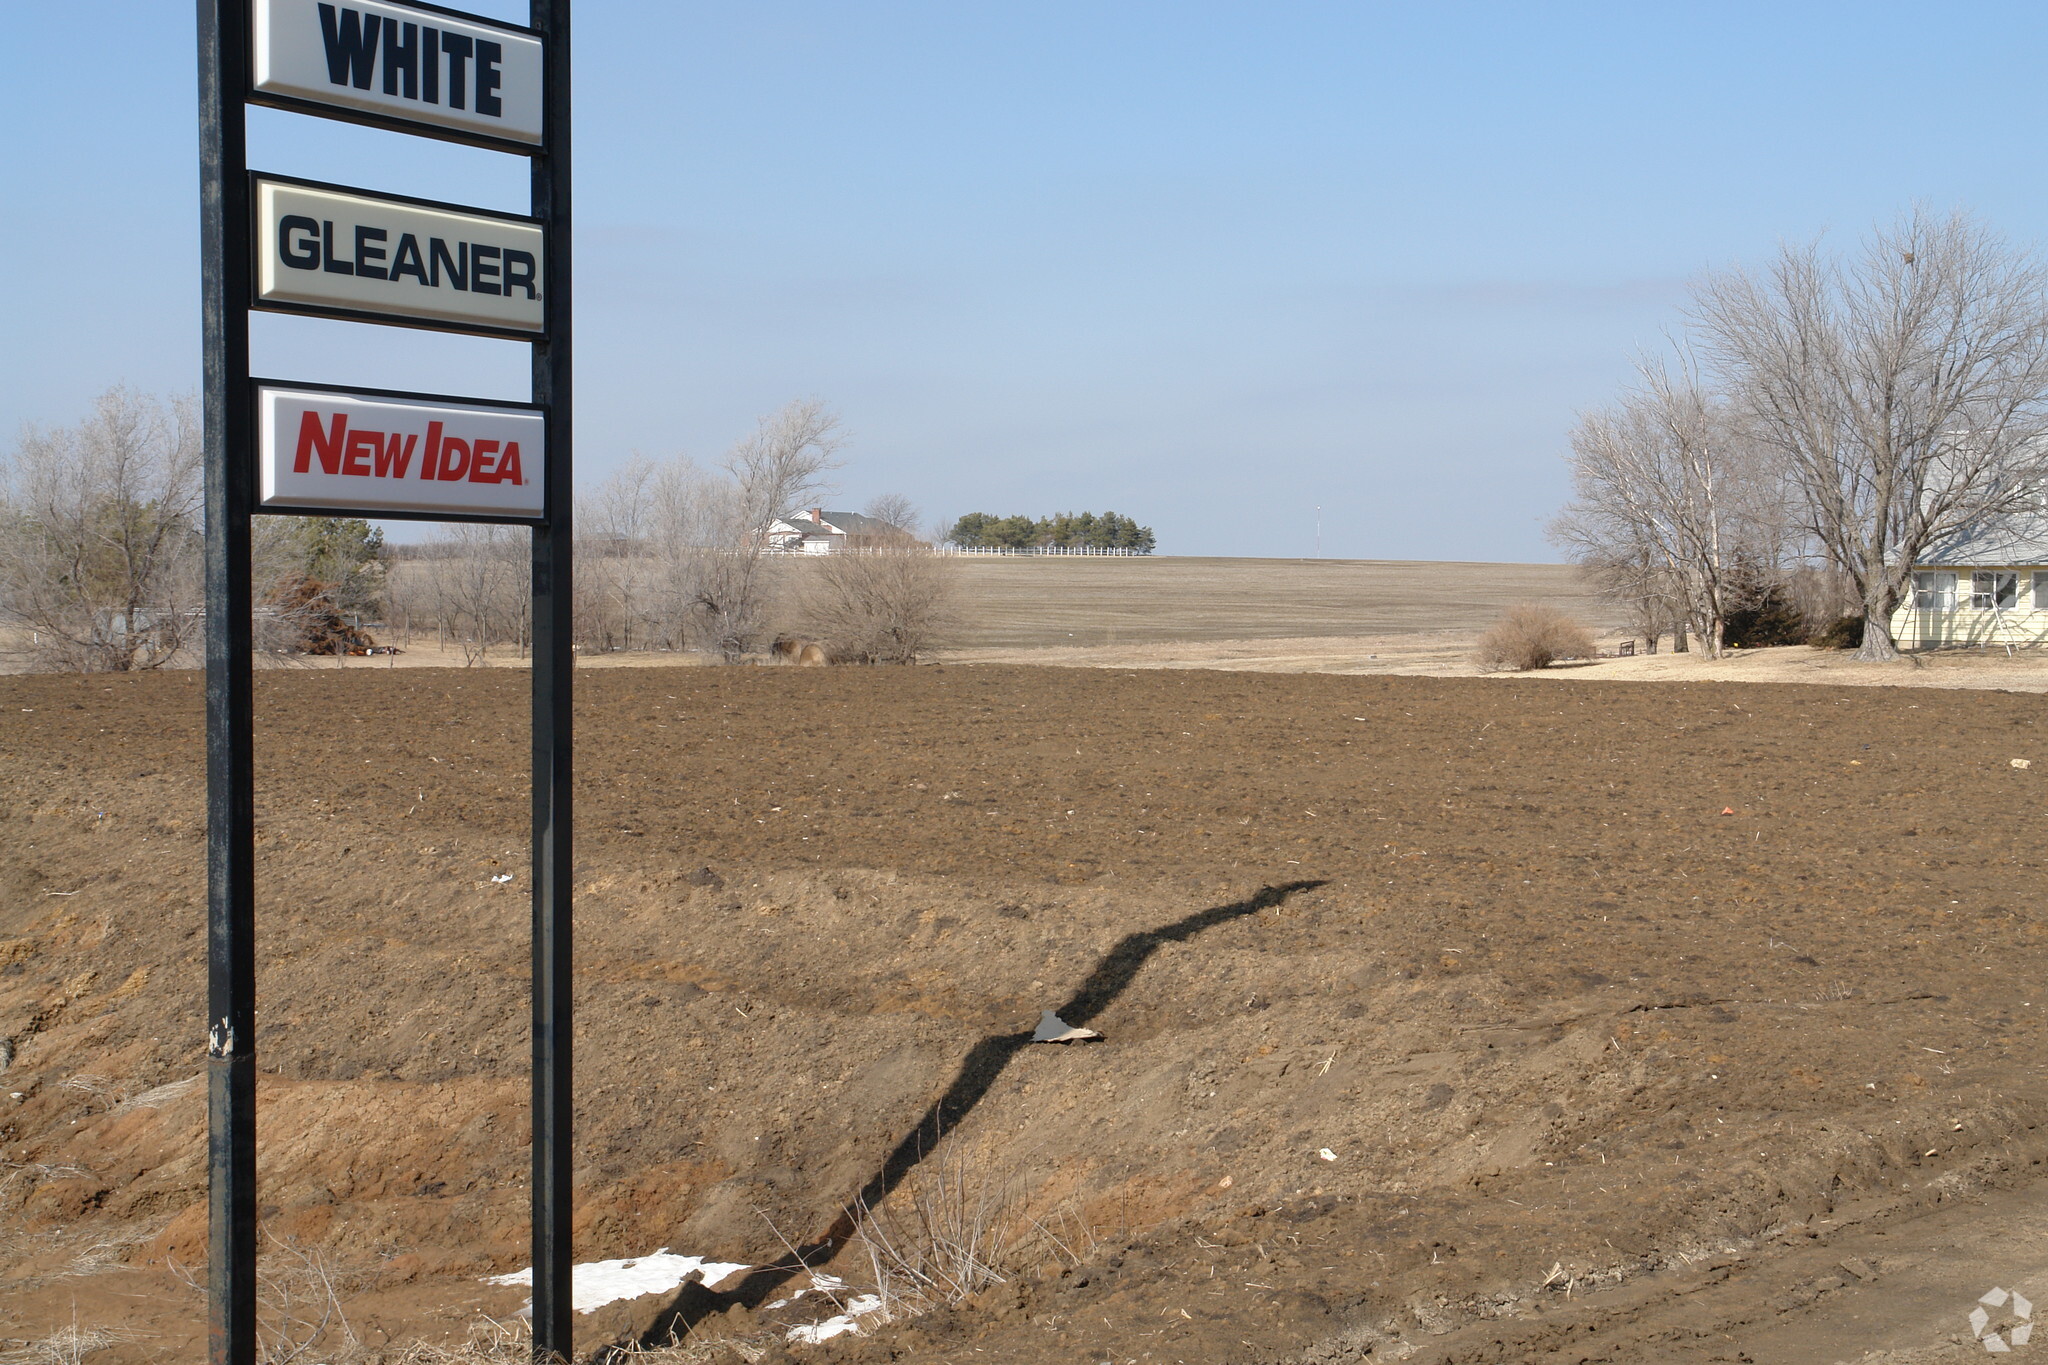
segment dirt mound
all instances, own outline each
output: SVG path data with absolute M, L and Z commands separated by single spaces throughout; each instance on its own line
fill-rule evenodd
M 1519 1333 L 1685 1267 L 1768 1255 L 1952 1200 L 2032 1158 L 2042 1109 L 2038 805 L 2048 763 L 2029 699 L 1990 693 L 1049 670 L 690 669 L 594 671 L 579 682 L 579 1259 L 674 1251 L 772 1267 L 793 1243 L 859 1286 L 866 1268 L 846 1210 L 915 1200 L 939 1168 L 999 1190 L 1020 1231 L 1001 1284 L 914 1323 L 813 1348 L 824 1359 L 1336 1361 Z M 336 670 L 258 676 L 262 1189 L 266 1230 L 344 1269 L 352 1318 L 372 1341 L 452 1331 L 524 1297 L 476 1280 L 525 1265 L 526 680 L 520 673 Z M 0 680 L 0 1034 L 12 1042 L 0 1108 L 0 1336 L 33 1340 L 80 1309 L 136 1336 L 104 1359 L 179 1357 L 199 1338 L 200 1301 L 169 1272 L 203 1260 L 201 694 L 189 676 Z M 801 1277 L 769 1268 L 684 1298 L 669 1324 L 762 1324 Z M 1082 1048 L 1029 1043 L 1043 1010 L 1106 1035 Z

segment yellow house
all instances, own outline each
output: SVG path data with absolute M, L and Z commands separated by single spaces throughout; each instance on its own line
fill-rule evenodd
M 2015 518 L 1995 527 L 1982 527 L 1957 537 L 1913 569 L 1911 593 L 1892 618 L 1892 633 L 1899 647 L 1909 649 L 1978 646 L 2048 645 L 2048 524 L 2033 518 Z

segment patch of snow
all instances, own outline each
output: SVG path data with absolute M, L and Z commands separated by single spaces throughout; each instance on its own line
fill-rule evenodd
M 712 1289 L 736 1273 L 752 1268 L 748 1264 L 715 1262 L 707 1258 L 671 1254 L 665 1246 L 652 1255 L 579 1264 L 572 1266 L 572 1302 L 575 1312 L 588 1314 L 609 1303 L 675 1289 L 694 1271 L 701 1270 L 704 1287 Z M 485 1278 L 489 1284 L 532 1286 L 534 1270 L 530 1267 L 515 1273 Z
M 793 1343 L 813 1345 L 847 1333 L 860 1331 L 858 1318 L 880 1311 L 884 1302 L 878 1295 L 859 1295 L 848 1303 L 846 1312 L 814 1324 L 791 1328 L 787 1334 L 787 1340 Z
M 770 1302 L 763 1311 L 784 1307 L 814 1292 L 820 1292 L 832 1296 L 846 1287 L 846 1282 L 842 1279 L 822 1272 L 815 1271 L 811 1273 L 811 1285 L 806 1288 L 795 1290 L 790 1296 Z

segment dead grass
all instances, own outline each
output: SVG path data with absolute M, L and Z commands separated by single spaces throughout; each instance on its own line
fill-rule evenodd
M 466 1341 L 453 1346 L 418 1343 L 383 1348 L 381 1354 L 384 1365 L 513 1365 L 534 1365 L 531 1332 L 524 1324 L 499 1322 L 492 1319 L 484 1319 L 472 1324 Z
M 942 638 L 949 650 L 1116 646 L 1287 638 L 1387 636 L 1454 630 L 1470 639 L 1517 601 L 1538 600 L 1582 618 L 1620 627 L 1621 616 L 1569 565 L 1171 557 L 970 557 L 960 560 L 959 624 Z
M 257 1360 L 260 1365 L 352 1365 L 370 1358 L 342 1308 L 343 1297 L 374 1286 L 376 1271 L 341 1266 L 319 1250 L 305 1247 L 293 1239 L 270 1236 L 260 1254 L 257 1272 Z M 189 1292 L 202 1297 L 208 1292 L 204 1272 L 172 1264 L 169 1271 Z M 397 1365 L 387 1350 L 382 1360 Z
M 104 1328 L 82 1327 L 74 1321 L 46 1337 L 0 1353 L 0 1365 L 79 1365 L 94 1353 L 133 1338 Z

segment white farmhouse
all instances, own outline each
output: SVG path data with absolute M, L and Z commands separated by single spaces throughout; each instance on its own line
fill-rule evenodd
M 1901 648 L 1920 649 L 1966 646 L 2013 646 L 2048 644 L 2048 514 L 2006 518 L 1971 529 L 1936 548 L 1913 568 L 1912 589 L 1892 620 L 1892 635 Z
M 902 538 L 902 534 L 886 523 L 859 513 L 812 509 L 775 520 L 760 535 L 769 550 L 782 553 L 828 554 L 852 548 L 861 548 L 889 543 Z

